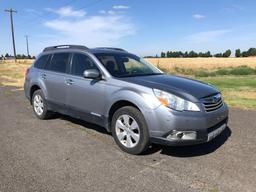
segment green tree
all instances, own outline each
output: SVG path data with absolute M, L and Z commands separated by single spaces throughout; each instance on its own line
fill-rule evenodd
M 205 57 L 212 57 L 211 53 L 212 52 L 208 51 L 205 53 Z
M 248 57 L 249 56 L 247 51 L 243 51 L 242 53 L 242 57 Z
M 166 54 L 167 58 L 170 58 L 170 51 L 167 51 L 167 56 Z
M 184 54 L 182 53 L 184 52 L 179 51 L 178 53 L 178 57 L 182 58 Z
M 235 54 L 236 57 L 241 57 L 241 50 L 240 49 L 236 49 Z
M 194 57 L 198 57 L 198 54 L 196 52 L 192 51 L 190 51 L 188 55 L 188 56 L 193 58 Z
M 198 54 L 199 57 L 204 57 L 204 53 L 200 52 Z
M 17 54 L 16 57 L 16 59 L 22 59 L 22 56 L 19 54 Z
M 187 58 L 188 56 L 188 52 L 186 51 L 183 55 L 184 58 Z
M 166 53 L 165 52 L 161 52 L 161 58 L 165 58 L 166 57 Z
M 223 57 L 223 54 L 222 53 L 218 53 L 213 56 L 217 57 Z
M 250 49 L 249 48 L 247 52 L 248 56 L 256 56 L 256 48 L 251 48 Z
M 227 57 L 225 58 L 230 57 L 231 53 L 232 53 L 230 49 L 226 50 L 223 54 L 223 57 Z

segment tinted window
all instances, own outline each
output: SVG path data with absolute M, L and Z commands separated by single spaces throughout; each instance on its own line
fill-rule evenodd
M 57 53 L 53 55 L 50 66 L 49 65 L 50 70 L 54 71 L 59 72 L 65 73 L 69 63 L 69 58 L 70 54 L 68 53 Z
M 42 56 L 35 62 L 34 67 L 41 69 L 43 69 L 48 59 L 49 55 L 44 55 Z
M 88 69 L 97 69 L 96 65 L 94 63 L 88 56 L 81 54 L 74 54 L 72 62 L 71 74 L 79 76 L 83 76 L 83 72 Z

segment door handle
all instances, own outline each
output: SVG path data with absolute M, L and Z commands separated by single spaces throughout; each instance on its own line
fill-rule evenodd
M 44 81 L 46 78 L 46 74 L 42 74 L 41 77 Z
M 67 85 L 71 85 L 75 82 L 71 79 L 66 79 L 65 82 Z

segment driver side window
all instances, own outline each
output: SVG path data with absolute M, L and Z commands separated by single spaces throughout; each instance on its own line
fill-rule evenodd
M 94 62 L 93 62 L 91 58 L 90 59 L 87 55 L 76 53 L 73 55 L 71 71 L 72 76 L 73 75 L 79 76 L 83 76 L 83 72 L 86 70 L 91 69 L 97 69 L 97 67 Z

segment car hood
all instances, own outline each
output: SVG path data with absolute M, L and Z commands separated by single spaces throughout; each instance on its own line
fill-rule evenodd
M 161 74 L 163 75 L 138 76 L 136 77 L 129 77 L 119 79 L 128 82 L 137 84 L 151 88 L 159 89 L 167 92 L 175 94 L 182 97 L 193 101 L 197 101 L 204 97 L 210 96 L 219 92 L 214 86 L 204 83 L 200 81 L 194 80 L 187 78 L 171 75 Z

